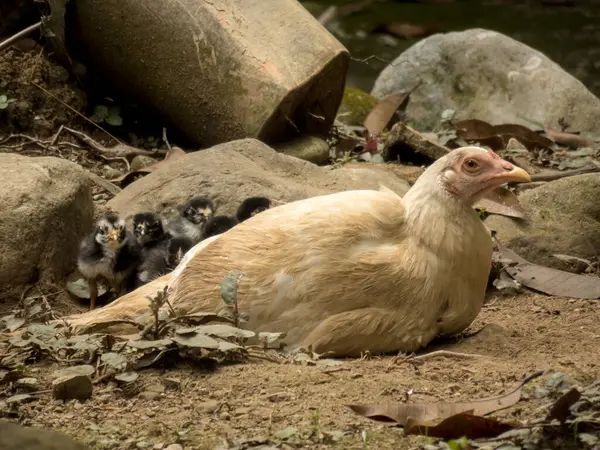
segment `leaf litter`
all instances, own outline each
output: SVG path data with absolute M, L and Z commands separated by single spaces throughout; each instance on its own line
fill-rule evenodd
M 238 327 L 242 313 L 237 310 L 237 295 L 238 283 L 243 277 L 239 271 L 230 271 L 220 285 L 224 308 L 230 310 L 234 317 L 227 318 L 217 313 L 204 312 L 178 315 L 169 302 L 166 288 L 153 297 L 149 297 L 149 310 L 132 320 L 117 320 L 94 324 L 75 334 L 67 322 L 54 320 L 52 315 L 34 316 L 26 314 L 28 302 L 22 302 L 21 308 L 2 318 L 0 322 L 8 333 L 6 340 L 0 340 L 0 349 L 6 347 L 6 352 L 0 352 L 0 385 L 14 383 L 28 376 L 20 368 L 37 361 L 48 360 L 70 366 L 55 371 L 52 378 L 85 377 L 91 379 L 94 384 L 114 380 L 125 385 L 133 384 L 139 377 L 138 371 L 150 367 L 156 367 L 179 360 L 185 360 L 208 367 L 214 367 L 219 364 L 238 363 L 257 358 L 279 363 L 324 365 L 343 364 L 340 360 L 333 363 L 308 349 L 298 349 L 283 353 L 285 333 L 273 332 L 256 332 Z M 137 335 L 115 336 L 105 331 L 108 327 L 124 322 L 138 330 Z M 44 323 L 31 323 L 30 318 L 43 317 Z M 23 399 L 10 400 L 11 405 L 27 400 Z M 256 344 L 250 345 L 248 341 L 254 337 Z
M 584 299 L 600 299 L 600 278 L 595 276 L 586 276 L 534 264 L 526 260 L 510 249 L 502 245 L 498 239 L 494 237 L 498 250 L 494 252 L 493 261 L 501 265 L 502 269 L 521 285 L 549 295 L 564 297 Z
M 521 397 L 521 390 L 524 385 L 535 378 L 541 376 L 543 372 L 537 372 L 525 378 L 510 392 L 501 396 L 465 402 L 449 403 L 445 402 L 435 403 L 423 403 L 377 404 L 358 404 L 348 405 L 355 413 L 373 420 L 396 423 L 405 428 L 405 434 L 427 434 L 428 436 L 448 438 L 459 437 L 465 435 L 473 438 L 494 436 L 517 426 L 517 423 L 503 423 L 493 419 L 487 419 L 482 416 L 507 408 L 517 403 Z

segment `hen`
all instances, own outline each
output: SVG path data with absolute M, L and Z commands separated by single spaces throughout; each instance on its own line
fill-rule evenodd
M 175 271 L 123 297 L 102 310 L 72 318 L 74 326 L 143 313 L 147 304 L 146 297 L 169 285 L 170 304 L 188 312 L 217 310 L 222 306 L 218 285 L 229 271 L 236 269 L 244 273 L 238 289 L 239 310 L 250 315 L 244 327 L 257 331 L 287 332 L 287 345 L 311 346 L 318 353 L 331 351 L 338 356 L 355 356 L 367 350 L 373 353 L 414 351 L 426 345 L 436 336 L 458 333 L 470 325 L 481 309 L 491 264 L 492 242 L 489 233 L 472 207 L 473 203 L 503 183 L 531 181 L 527 172 L 502 159 L 494 153 L 477 147 L 462 147 L 439 159 L 423 173 L 403 198 L 386 189 L 347 191 L 293 202 L 264 211 L 222 234 L 201 242 L 188 252 Z

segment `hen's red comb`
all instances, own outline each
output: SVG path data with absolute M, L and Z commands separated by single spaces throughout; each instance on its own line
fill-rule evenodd
M 488 152 L 492 158 L 497 160 L 501 159 L 493 150 L 489 149 L 488 148 Z

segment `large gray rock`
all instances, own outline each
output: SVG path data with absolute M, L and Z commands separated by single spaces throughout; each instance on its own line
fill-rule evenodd
M 244 139 L 223 144 L 204 150 L 188 154 L 132 183 L 106 205 L 128 217 L 137 212 L 148 210 L 162 213 L 169 217 L 174 213 L 175 207 L 197 194 L 207 195 L 215 201 L 219 214 L 232 214 L 244 199 L 251 196 L 267 196 L 276 202 L 288 202 L 324 194 L 353 189 L 378 189 L 380 183 L 402 195 L 409 189 L 408 183 L 384 168 L 376 169 L 357 166 L 335 169 L 320 167 L 306 161 L 279 153 L 258 140 Z
M 531 127 L 533 123 L 544 124 L 559 131 L 558 119 L 564 118 L 575 131 L 600 132 L 600 101 L 580 82 L 543 54 L 501 33 L 478 28 L 465 31 L 436 34 L 420 41 L 406 50 L 382 71 L 375 83 L 372 94 L 379 97 L 410 90 L 421 80 L 423 84 L 413 93 L 407 111 L 408 118 L 414 121 L 419 129 L 432 129 L 440 120 L 442 111 L 449 109 L 456 110 L 455 120 L 480 119 L 495 124 L 516 123 Z
M 70 273 L 75 266 L 80 239 L 92 228 L 93 208 L 91 187 L 87 175 L 81 167 L 74 163 L 52 157 L 40 157 L 34 158 L 11 154 L 0 154 L 0 238 L 0 291 L 8 291 L 10 287 L 15 287 L 34 281 L 39 277 L 39 281 L 58 281 Z
M 584 258 L 597 257 L 600 253 L 600 174 L 595 173 L 566 178 L 548 183 L 537 188 L 525 191 L 519 196 L 519 200 L 531 215 L 531 225 L 523 228 L 504 216 L 490 216 L 485 222 L 490 229 L 495 230 L 500 241 L 531 262 L 564 270 L 577 271 L 583 268 L 578 264 L 566 263 L 552 256 L 554 254 L 564 254 Z

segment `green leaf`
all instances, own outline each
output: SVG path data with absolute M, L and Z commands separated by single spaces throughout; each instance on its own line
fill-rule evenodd
M 106 123 L 112 126 L 121 126 L 123 123 L 123 121 L 121 117 L 117 115 L 109 115 L 105 120 Z
M 109 114 L 109 110 L 107 106 L 103 105 L 97 105 L 94 109 L 94 115 L 92 116 L 95 116 L 101 121 L 105 120 L 108 116 Z
M 8 97 L 5 95 L 0 95 L 0 103 L 7 103 L 8 101 Z
M 223 301 L 228 305 L 232 305 L 236 303 L 237 298 L 238 282 L 243 277 L 243 273 L 237 270 L 232 270 L 225 276 L 220 286 L 220 294 Z
M 0 103 L 0 109 L 2 109 L 2 110 L 7 108 L 8 107 L 8 103 Z

